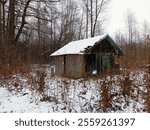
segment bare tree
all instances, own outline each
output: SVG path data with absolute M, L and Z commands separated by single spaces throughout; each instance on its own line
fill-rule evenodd
M 149 39 L 148 40 L 149 30 L 149 25 L 147 21 L 144 21 L 143 23 L 143 27 L 142 31 L 143 33 L 144 43 L 147 44 Z
M 23 10 L 23 13 L 21 17 L 22 21 L 21 19 L 21 24 L 17 34 L 15 38 L 15 42 L 17 43 L 19 39 L 24 27 L 26 23 L 25 19 L 26 17 L 27 10 L 29 6 L 29 5 L 32 0 L 27 0 L 25 4 L 25 6 Z
M 12 44 L 16 41 L 14 41 L 15 33 L 15 10 L 16 0 L 9 0 L 9 5 L 8 20 L 8 25 L 7 29 L 8 33 L 7 34 L 9 42 L 8 40 L 8 42 Z
M 1 4 L 2 10 L 0 19 L 1 23 L 1 32 L 0 36 L 4 36 L 2 37 L 5 38 L 5 42 L 4 46 L 6 47 L 5 51 L 8 56 L 11 49 L 12 50 L 16 50 L 16 54 L 16 59 L 20 59 L 20 57 L 25 57 L 21 51 L 22 50 L 28 52 L 27 50 L 31 51 L 27 54 L 34 55 L 38 55 L 44 51 L 49 47 L 51 53 L 57 49 L 71 41 L 84 38 L 85 34 L 87 38 L 90 33 L 91 37 L 100 34 L 103 19 L 103 15 L 108 4 L 109 0 L 90 0 L 80 1 L 80 3 L 85 4 L 81 6 L 83 7 L 86 3 L 86 7 L 82 8 L 78 1 L 74 0 L 1 0 Z M 80 10 L 80 9 L 85 10 L 85 12 Z M 55 3 L 59 2 L 60 5 Z M 15 51 L 12 52 L 15 53 Z M 86 34 L 85 32 L 86 29 Z
M 6 35 L 6 15 L 5 15 L 7 11 L 5 10 L 5 6 L 8 0 L 1 0 L 1 4 L 2 8 L 1 6 L 2 10 L 2 22 L 1 20 L 2 24 L 2 39 L 3 37 L 3 40 Z
M 0 0 L 0 45 L 2 42 L 2 2 Z
M 51 21 L 51 18 L 48 17 L 49 13 L 49 11 L 48 11 L 44 14 L 37 15 L 38 6 L 37 8 L 36 3 L 37 3 L 44 8 L 50 8 L 51 3 L 55 3 L 59 1 L 57 1 L 43 0 L 45 1 L 39 0 L 1 0 L 0 3 L 0 40 L 4 39 L 5 43 L 3 44 L 4 46 L 2 50 L 6 50 L 5 51 L 6 54 L 11 56 L 16 53 L 17 53 L 17 50 L 19 50 L 21 44 L 19 43 L 25 43 L 29 42 L 29 41 L 31 34 L 35 28 L 31 28 L 32 21 L 36 19 L 36 20 L 39 19 L 39 21 Z M 41 28 L 40 32 L 45 32 Z M 6 59 L 10 59 L 8 55 Z M 9 54 L 10 51 L 14 53 Z M 40 25 L 40 29 L 41 27 L 44 24 Z M 16 59 L 14 56 L 12 59 Z M 44 34 L 48 33 L 50 32 L 47 32 Z M 27 46 L 29 45 L 25 45 L 25 47 Z
M 57 44 L 61 43 L 60 47 L 61 46 L 62 46 L 73 40 L 75 40 L 79 38 L 79 32 L 81 36 L 80 27 L 82 28 L 82 23 L 80 23 L 82 18 L 83 18 L 81 13 L 81 19 L 79 14 L 77 2 L 71 0 L 67 0 L 63 1 L 63 2 L 61 8 L 61 13 L 62 11 L 60 19 L 58 19 L 58 28 L 59 32 L 57 33 L 58 37 L 58 39 Z
M 129 44 L 132 44 L 133 43 L 133 39 L 134 33 L 136 29 L 137 22 L 134 14 L 131 10 L 128 10 L 127 13 L 126 20 L 126 24 L 128 32 L 128 38 L 129 42 L 128 40 Z
M 93 37 L 97 34 L 96 33 L 96 29 L 98 25 L 101 29 L 100 25 L 103 25 L 99 23 L 104 22 L 104 14 L 107 8 L 108 8 L 108 3 L 109 5 L 110 0 L 87 0 L 85 1 L 86 9 L 86 32 L 87 30 L 86 35 L 87 38 L 88 33 L 89 30 L 88 29 L 90 24 L 90 33 L 91 37 Z M 97 33 L 101 33 L 99 32 L 97 32 Z
M 117 30 L 119 31 L 116 31 L 115 36 L 115 41 L 119 46 L 120 44 L 122 48 L 124 44 L 125 45 L 127 42 L 125 38 L 123 32 L 122 34 L 121 30 Z
M 143 55 L 148 62 L 150 57 L 149 52 L 149 46 L 150 48 L 149 43 L 150 43 L 149 36 L 150 31 L 148 22 L 146 21 L 143 22 L 142 32 L 142 36 L 144 37 L 142 37 L 144 45 L 143 44 L 144 48 L 144 54 Z
M 137 34 L 136 36 L 137 30 L 137 23 L 135 15 L 131 10 L 127 10 L 126 20 L 126 24 L 125 22 L 127 28 L 128 40 L 127 53 L 129 57 L 128 56 L 128 61 L 131 62 L 135 63 L 135 60 L 137 56 L 136 53 L 137 53 L 136 49 L 137 51 L 137 44 L 136 46 L 135 42 L 137 38 Z
M 85 1 L 86 9 L 86 38 L 88 38 L 88 31 L 89 21 L 88 17 L 90 16 L 88 16 L 89 12 L 89 6 L 88 8 L 89 4 L 89 0 L 87 0 Z

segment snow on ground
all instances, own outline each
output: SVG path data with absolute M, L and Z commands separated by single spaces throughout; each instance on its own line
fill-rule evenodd
M 71 112 L 76 113 L 83 112 L 104 112 L 101 103 L 102 98 L 101 95 L 101 85 L 103 81 L 102 79 L 87 79 L 89 80 L 79 79 L 78 80 L 63 78 L 55 77 L 51 77 L 48 70 L 45 79 L 45 84 L 46 89 L 43 93 L 37 90 L 38 86 L 37 84 L 31 84 L 29 78 L 24 76 L 19 75 L 15 75 L 10 79 L 3 83 L 1 78 L 0 87 L 0 112 L 3 113 L 41 113 L 51 113 L 55 112 L 57 113 L 62 112 L 60 113 Z M 122 90 L 119 81 L 122 77 L 121 76 L 107 77 L 105 82 L 111 83 L 111 88 L 110 92 L 112 107 L 107 110 L 107 112 L 121 112 L 119 113 L 128 112 L 145 112 L 145 104 L 144 106 L 145 101 L 139 93 L 139 90 L 146 91 L 144 84 L 144 72 L 137 72 L 131 73 L 131 78 L 136 86 L 139 86 L 140 89 L 135 89 L 132 93 L 132 97 L 124 97 L 122 94 Z M 34 80 L 36 80 L 37 76 L 36 73 L 32 74 Z M 128 100 L 128 103 L 125 101 Z

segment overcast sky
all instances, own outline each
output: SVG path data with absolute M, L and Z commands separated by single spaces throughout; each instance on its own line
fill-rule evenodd
M 145 19 L 147 21 L 150 23 L 150 0 L 112 0 L 111 4 L 110 5 L 111 10 L 109 16 L 110 14 L 110 18 L 108 22 L 107 30 L 106 30 L 109 34 L 113 35 L 116 31 L 120 29 L 120 31 L 123 31 L 125 25 L 125 21 L 127 13 L 127 9 L 128 11 L 129 9 L 134 12 L 138 22 L 141 25 Z

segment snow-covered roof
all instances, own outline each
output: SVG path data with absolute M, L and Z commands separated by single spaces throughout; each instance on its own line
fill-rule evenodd
M 107 37 L 108 35 L 109 34 L 104 34 L 102 35 L 90 38 L 77 41 L 74 41 L 69 43 L 58 50 L 50 55 L 51 56 L 65 55 L 68 54 L 83 54 L 85 49 L 90 46 L 92 46 L 97 42 L 101 41 Z

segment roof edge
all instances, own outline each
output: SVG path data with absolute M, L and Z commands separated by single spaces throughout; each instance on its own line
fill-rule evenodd
M 56 56 L 67 55 L 65 54 L 54 54 L 62 48 L 73 42 L 75 42 L 80 41 L 78 42 L 86 40 L 90 39 L 89 40 L 95 37 L 91 37 L 89 38 L 83 39 L 70 42 L 59 49 L 51 54 L 50 57 Z M 105 38 L 109 36 L 110 37 L 108 34 L 109 33 L 105 33 L 101 35 L 98 35 L 103 37 L 101 38 L 97 41 L 94 43 L 94 45 L 98 42 L 100 42 L 105 39 Z M 83 55 L 85 53 L 83 52 L 79 52 L 78 54 Z M 70 54 L 75 54 L 77 53 L 67 53 Z M 97 37 L 99 36 L 94 36 Z

